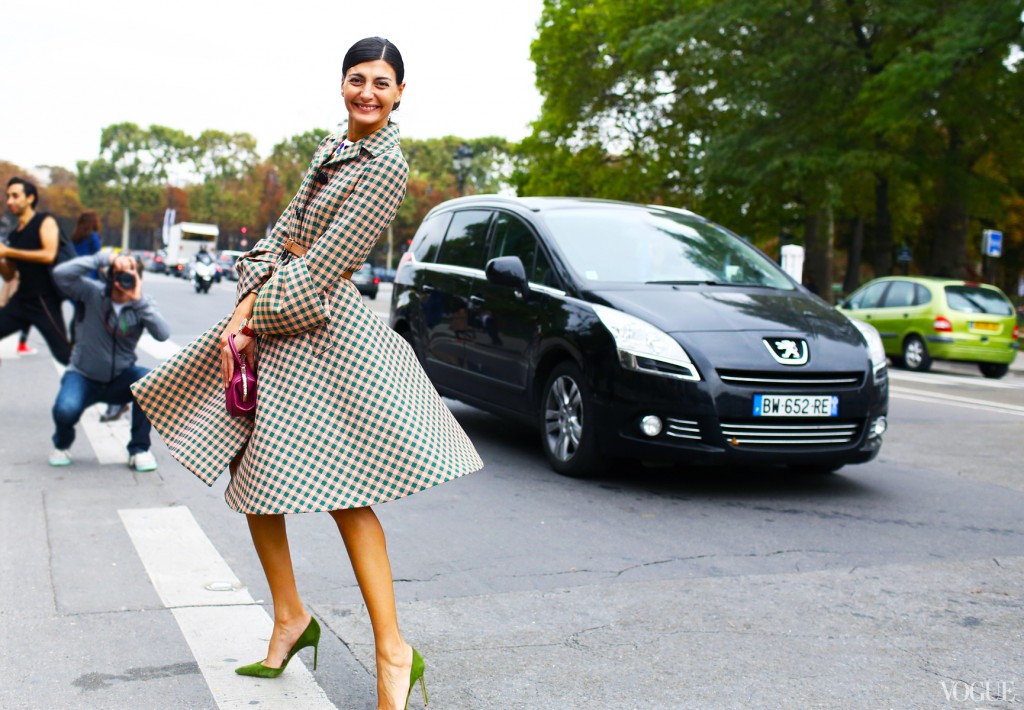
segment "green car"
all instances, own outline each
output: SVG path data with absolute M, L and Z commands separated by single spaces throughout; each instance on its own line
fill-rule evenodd
M 838 306 L 848 316 L 870 323 L 879 331 L 887 355 L 897 364 L 916 371 L 927 371 L 934 359 L 974 362 L 986 378 L 999 378 L 1005 375 L 1019 348 L 1019 328 L 1013 306 L 1001 290 L 994 286 L 959 280 L 925 277 L 894 276 L 875 279 L 865 284 Z

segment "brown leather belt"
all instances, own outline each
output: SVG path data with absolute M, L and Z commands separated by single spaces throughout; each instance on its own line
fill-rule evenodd
M 301 257 L 305 255 L 308 250 L 289 238 L 285 240 L 283 247 L 288 252 L 297 257 Z M 354 272 L 351 269 L 342 273 L 342 278 L 350 281 Z
M 283 247 L 285 250 L 297 257 L 302 257 L 308 252 L 307 248 L 303 247 L 289 238 L 285 240 Z

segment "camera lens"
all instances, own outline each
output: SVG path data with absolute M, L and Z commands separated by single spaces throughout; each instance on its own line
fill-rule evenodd
M 136 277 L 133 273 L 121 271 L 115 274 L 114 277 L 116 283 L 126 290 L 130 290 L 134 289 L 136 282 Z

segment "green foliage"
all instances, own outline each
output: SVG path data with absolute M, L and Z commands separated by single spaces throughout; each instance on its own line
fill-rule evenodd
M 442 189 L 455 186 L 456 178 L 453 162 L 454 153 L 463 145 L 467 146 L 473 155 L 466 181 L 467 192 L 487 193 L 500 191 L 506 183 L 510 169 L 510 162 L 514 147 L 508 140 L 495 136 L 471 139 L 464 139 L 453 136 L 420 140 L 406 138 L 402 139 L 402 148 L 410 167 L 410 174 L 425 180 L 432 185 Z
M 289 199 L 297 190 L 304 174 L 309 166 L 316 149 L 322 141 L 331 132 L 325 129 L 315 129 L 291 137 L 275 145 L 268 162 L 276 171 L 284 193 Z
M 246 226 L 257 234 L 273 224 L 296 191 L 318 146 L 331 131 L 319 128 L 289 137 L 274 146 L 268 159 L 260 159 L 252 135 L 208 129 L 195 137 L 160 125 L 144 129 L 128 122 L 104 128 L 99 158 L 78 164 L 78 182 L 83 203 L 101 212 L 106 223 L 118 224 L 125 206 L 147 226 L 155 229 L 166 206 L 176 208 L 179 218 L 218 224 L 226 235 Z M 402 145 L 411 169 L 408 195 L 393 225 L 397 244 L 410 240 L 424 214 L 441 201 L 458 196 L 452 159 L 458 147 L 465 145 L 474 153 L 467 179 L 468 192 L 495 192 L 507 188 L 515 147 L 500 137 L 466 139 L 450 136 L 424 140 L 405 139 Z
M 809 262 L 831 281 L 831 214 L 843 244 L 858 218 L 866 224 L 867 250 L 876 253 L 875 269 L 888 270 L 893 248 L 900 243 L 913 244 L 919 265 L 934 272 L 964 272 L 969 236 L 1004 217 L 1007 196 L 1020 193 L 1024 160 L 1024 78 L 1007 60 L 1021 46 L 1023 0 L 966 0 L 956 3 L 925 0 L 603 0 L 546 0 L 532 52 L 544 104 L 531 136 L 521 144 L 512 181 L 522 194 L 569 194 L 687 205 L 765 244 L 782 232 L 806 230 Z

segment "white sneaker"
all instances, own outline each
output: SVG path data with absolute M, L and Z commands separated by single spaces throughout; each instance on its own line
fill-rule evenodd
M 149 450 L 131 455 L 129 459 L 128 465 L 133 468 L 136 472 L 149 472 L 157 469 L 158 465 L 153 454 Z
M 72 461 L 69 451 L 65 450 L 55 449 L 48 459 L 49 466 L 59 467 L 71 465 Z

